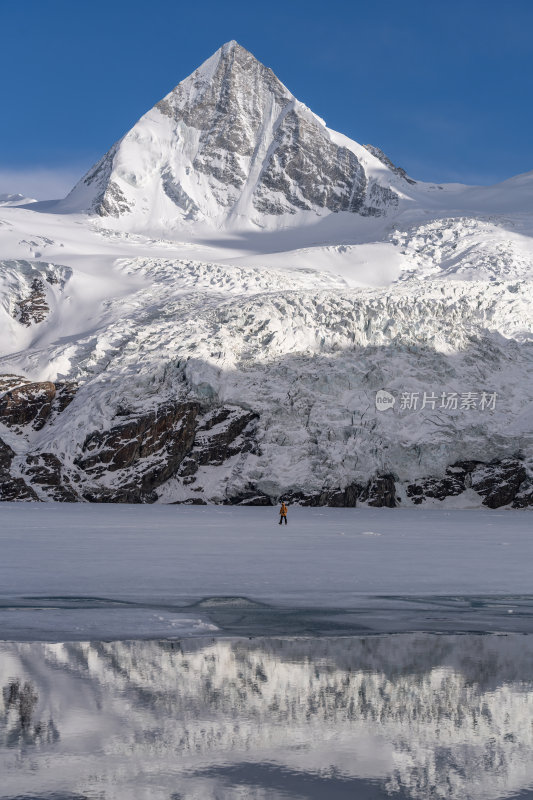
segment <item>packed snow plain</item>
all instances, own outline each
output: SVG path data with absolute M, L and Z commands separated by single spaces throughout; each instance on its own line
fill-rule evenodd
M 288 526 L 279 526 L 275 508 L 28 504 L 5 503 L 0 506 L 0 638 L 10 640 L 77 640 L 246 635 L 342 635 L 410 631 L 530 631 L 533 609 L 531 569 L 533 546 L 529 514 L 517 512 L 362 509 L 290 509 Z

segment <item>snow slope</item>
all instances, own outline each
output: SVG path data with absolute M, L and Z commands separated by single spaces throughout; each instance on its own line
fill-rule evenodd
M 533 277 L 533 172 L 492 187 L 426 184 L 414 181 L 375 148 L 364 147 L 331 130 L 247 51 L 230 41 L 151 110 L 104 157 L 63 201 L 0 208 L 0 370 L 36 381 L 77 381 L 79 388 L 71 405 L 39 430 L 0 423 L 0 438 L 14 451 L 12 474 L 24 478 L 28 453 L 52 453 L 73 474 L 88 435 L 113 428 L 124 414 L 141 415 L 166 403 L 200 402 L 203 414 L 222 407 L 257 415 L 253 447 L 214 462 L 202 464 L 194 477 L 175 474 L 156 488 L 163 502 L 197 499 L 220 502 L 251 490 L 273 497 L 288 491 L 316 492 L 366 482 L 378 474 L 394 474 L 401 501 L 411 503 L 405 489 L 414 481 L 441 476 L 455 461 L 516 459 L 527 495 L 533 427 L 532 281 Z M 91 477 L 78 472 L 82 486 L 111 488 L 119 473 Z M 475 393 L 474 407 L 446 407 L 451 394 Z M 394 408 L 379 412 L 374 399 L 381 388 L 395 396 Z M 417 409 L 401 407 L 404 395 L 418 394 Z M 456 502 L 482 502 L 466 492 Z

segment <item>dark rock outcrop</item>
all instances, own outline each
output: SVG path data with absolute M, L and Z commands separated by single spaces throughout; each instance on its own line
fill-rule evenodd
M 498 508 L 502 506 L 511 504 L 514 500 L 522 483 L 526 478 L 526 470 L 520 462 L 512 459 L 505 460 L 484 465 L 478 465 L 471 474 L 471 486 L 477 493 L 483 497 L 483 504 L 491 508 Z
M 521 485 L 513 500 L 512 507 L 517 509 L 529 507 L 533 507 L 533 479 L 527 478 Z
M 374 476 L 366 485 L 355 482 L 348 485 L 343 489 L 325 489 L 318 493 L 310 494 L 300 491 L 290 491 L 282 496 L 289 504 L 296 504 L 304 506 L 318 507 L 322 506 L 344 508 L 352 508 L 357 506 L 359 501 L 375 507 L 395 507 L 397 502 L 395 478 L 392 474 Z
M 309 507 L 315 507 L 327 504 L 321 501 L 322 496 L 326 493 L 318 493 L 310 494 L 300 490 L 290 490 L 278 498 L 278 502 L 284 501 L 289 505 L 299 505 Z
M 129 467 L 139 460 L 162 450 L 166 452 L 173 467 L 177 467 L 187 452 L 191 449 L 195 433 L 195 422 L 200 407 L 195 403 L 168 403 L 161 406 L 156 410 L 132 416 L 109 430 L 101 432 L 97 431 L 87 436 L 82 447 L 83 455 L 77 459 L 76 464 L 85 471 L 102 474 L 104 470 L 113 471 L 124 469 Z
M 414 504 L 422 504 L 427 497 L 442 500 L 450 496 L 455 496 L 460 494 L 465 491 L 465 487 L 464 482 L 454 477 L 445 477 L 441 479 L 429 478 L 407 486 L 407 496 L 411 498 Z
M 45 452 L 27 456 L 24 472 L 30 482 L 39 486 L 49 499 L 60 502 L 75 502 L 80 500 L 63 468 L 62 464 L 58 457 L 51 453 Z
M 100 500 L 106 502 L 153 502 L 157 497 L 153 490 L 174 474 L 185 456 L 192 448 L 196 432 L 196 421 L 200 405 L 192 402 L 178 403 L 169 402 L 150 412 L 132 415 L 108 431 L 90 433 L 82 447 L 82 454 L 75 462 L 79 468 L 95 478 L 101 477 L 105 472 L 117 472 L 114 490 L 96 488 L 85 492 L 84 497 L 90 501 Z
M 53 406 L 54 410 L 60 413 L 71 403 L 75 396 L 78 389 L 78 384 L 74 381 L 69 381 L 65 382 L 55 382 L 56 394 Z
M 0 475 L 4 475 L 8 474 L 10 469 L 13 458 L 15 454 L 11 447 L 0 438 Z
M 526 470 L 523 463 L 518 459 L 509 458 L 486 463 L 475 460 L 468 460 L 456 462 L 448 467 L 444 478 L 430 478 L 407 485 L 407 494 L 415 504 L 421 504 L 428 498 L 445 499 L 446 497 L 459 495 L 467 489 L 471 488 L 483 498 L 483 504 L 491 508 L 497 508 L 508 505 L 519 509 L 533 504 L 533 493 L 528 482 Z
M 296 504 L 309 507 L 356 507 L 358 498 L 359 500 L 364 492 L 364 487 L 356 482 L 348 485 L 343 489 L 323 489 L 320 493 L 308 494 L 302 491 L 291 491 L 284 494 L 282 498 L 289 504 Z
M 395 476 L 391 474 L 379 475 L 371 479 L 365 488 L 360 498 L 362 501 L 366 501 L 369 506 L 376 507 L 385 507 L 394 508 L 397 504 L 396 493 Z
M 224 501 L 224 505 L 256 506 L 265 507 L 272 506 L 274 503 L 271 497 L 260 492 L 251 487 L 251 488 L 244 491 L 238 494 L 227 497 Z
M 258 418 L 256 413 L 244 411 L 240 408 L 222 407 L 209 412 L 201 418 L 195 435 L 193 447 L 187 457 L 183 461 L 177 474 L 185 484 L 195 483 L 195 475 L 201 465 L 220 466 L 229 459 L 242 453 L 253 452 L 257 451 L 254 435 L 255 431 L 255 423 Z
M 8 478 L 8 479 L 0 483 L 0 501 L 39 501 L 39 498 L 35 491 L 21 478 Z
M 39 499 L 36 493 L 31 487 L 27 485 L 23 478 L 17 477 L 13 477 L 10 470 L 15 454 L 11 447 L 0 438 L 0 501 L 13 501 L 17 500 L 22 501 L 28 500 L 38 501 Z
M 24 426 L 30 423 L 35 430 L 41 430 L 52 410 L 52 406 L 56 393 L 56 386 L 51 382 L 45 382 L 28 382 L 23 385 L 6 391 L 0 399 L 0 421 L 10 427 Z
M 152 410 L 136 412 L 126 405 L 117 408 L 113 426 L 105 431 L 94 431 L 85 437 L 74 463 L 62 463 L 59 454 L 39 450 L 40 437 L 33 434 L 47 424 L 54 425 L 58 414 L 66 412 L 78 389 L 76 382 L 32 382 L 22 376 L 0 374 L 0 423 L 10 428 L 23 444 L 22 453 L 32 441 L 35 447 L 23 457 L 16 456 L 13 448 L 0 439 L 0 500 L 39 500 L 129 503 L 152 502 L 158 499 L 158 489 L 170 479 L 174 479 L 181 503 L 196 504 L 215 502 L 234 505 L 269 506 L 282 499 L 266 494 L 253 483 L 239 483 L 242 461 L 250 454 L 260 454 L 256 435 L 258 414 L 236 406 L 207 407 L 198 401 L 166 401 Z M 519 508 L 533 507 L 533 477 L 528 471 L 521 455 L 515 457 L 489 461 L 463 460 L 449 465 L 442 476 L 431 476 L 409 483 L 406 487 L 407 496 L 414 505 L 458 496 L 469 489 L 474 490 L 488 508 L 512 507 Z M 359 504 L 393 508 L 399 503 L 397 477 L 389 472 L 372 476 L 367 483 L 353 482 L 343 487 L 330 486 L 312 493 L 299 486 L 283 493 L 283 499 L 290 504 L 317 507 L 353 508 Z M 205 475 L 222 475 L 215 493 L 211 495 L 205 489 L 211 482 Z
M 138 415 L 131 414 L 126 410 L 120 412 L 125 420 L 106 432 L 96 432 L 87 437 L 82 448 L 82 454 L 76 461 L 76 465 L 97 481 L 107 472 L 114 472 L 113 489 L 100 487 L 93 481 L 91 488 L 84 490 L 83 497 L 92 502 L 154 502 L 157 498 L 156 488 L 175 475 L 185 487 L 194 484 L 199 467 L 206 465 L 220 467 L 234 456 L 253 451 L 256 447 L 253 435 L 257 415 L 239 408 L 223 407 L 203 413 L 198 402 L 166 403 L 156 411 Z M 233 504 L 262 504 L 272 502 L 266 496 L 251 489 L 224 501 Z M 206 502 L 204 497 L 191 496 L 180 502 L 199 504 Z M 202 492 L 200 486 L 189 491 Z
M 46 296 L 45 285 L 43 281 L 40 277 L 35 277 L 32 281 L 30 289 L 30 294 L 25 298 L 17 303 L 17 317 L 19 322 L 28 327 L 35 323 L 42 322 L 46 317 L 50 309 L 46 301 Z
M 53 413 L 61 413 L 68 406 L 75 396 L 78 386 L 75 381 L 53 383 L 48 381 L 40 382 L 33 382 L 17 375 L 0 375 L 0 422 L 15 429 L 30 425 L 35 430 L 42 429 Z

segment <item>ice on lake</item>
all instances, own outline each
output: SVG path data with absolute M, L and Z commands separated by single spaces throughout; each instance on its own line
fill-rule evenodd
M 290 508 L 288 526 L 279 527 L 275 508 L 27 504 L 0 504 L 0 639 L 60 641 L 78 639 L 162 638 L 190 635 L 324 635 L 417 630 L 436 631 L 532 631 L 532 601 L 533 525 L 528 511 L 439 511 L 435 510 Z
M 533 799 L 533 615 L 531 515 L 526 512 L 290 508 L 288 527 L 277 525 L 276 509 L 208 507 L 0 504 L 0 800 L 264 800 L 311 799 L 486 800 Z

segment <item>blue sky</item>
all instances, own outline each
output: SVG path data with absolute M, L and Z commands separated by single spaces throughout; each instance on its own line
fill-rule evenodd
M 0 84 L 0 191 L 21 191 L 41 198 L 61 195 L 147 110 L 227 40 L 236 39 L 272 69 L 291 91 L 331 126 L 362 143 L 376 144 L 415 177 L 424 180 L 490 183 L 533 169 L 532 131 L 533 127 L 533 0 L 381 0 L 377 3 L 340 0 L 201 1 L 157 0 L 0 0 L 0 44 L 3 69 Z

